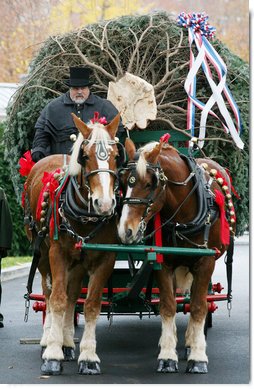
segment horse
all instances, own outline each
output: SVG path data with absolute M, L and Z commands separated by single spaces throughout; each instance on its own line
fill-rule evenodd
M 207 296 L 208 286 L 215 267 L 215 262 L 229 247 L 229 238 L 233 236 L 235 228 L 235 215 L 231 196 L 230 179 L 226 171 L 216 162 L 206 158 L 197 159 L 184 157 L 172 146 L 168 143 L 168 139 L 162 137 L 159 142 L 150 142 L 137 150 L 132 140 L 128 137 L 125 142 L 125 147 L 129 162 L 126 168 L 122 170 L 121 178 L 124 194 L 122 211 L 118 226 L 118 234 L 123 244 L 135 244 L 146 241 L 145 231 L 151 224 L 154 215 L 160 215 L 161 223 L 157 230 L 162 229 L 162 240 L 164 246 L 178 246 L 186 248 L 216 248 L 214 256 L 188 256 L 164 255 L 161 270 L 154 271 L 154 276 L 160 291 L 160 313 L 162 325 L 159 348 L 157 372 L 174 373 L 178 371 L 177 339 L 175 319 L 176 311 L 175 291 L 178 286 L 184 293 L 187 289 L 191 292 L 190 311 L 190 316 L 185 337 L 186 356 L 188 360 L 186 369 L 186 373 L 208 373 L 208 358 L 206 352 L 206 341 L 204 333 L 204 326 L 207 313 Z M 231 221 L 226 220 L 226 213 Z
M 83 279 L 85 274 L 89 275 L 88 292 L 84 308 L 85 326 L 80 345 L 80 352 L 78 360 L 78 372 L 83 375 L 100 374 L 100 360 L 96 352 L 96 339 L 95 332 L 97 319 L 100 313 L 102 292 L 105 285 L 113 270 L 115 261 L 115 254 L 108 252 L 103 253 L 95 251 L 85 252 L 81 251 L 83 238 L 92 243 L 117 243 L 117 231 L 116 214 L 118 183 L 117 168 L 119 154 L 116 135 L 120 119 L 119 114 L 107 125 L 92 121 L 86 124 L 72 113 L 75 125 L 79 131 L 70 156 L 58 155 L 51 155 L 40 160 L 32 168 L 25 184 L 26 214 L 30 214 L 30 225 L 26 229 L 27 235 L 39 253 L 39 262 L 38 266 L 42 279 L 42 289 L 45 296 L 46 306 L 46 317 L 43 329 L 43 333 L 40 343 L 42 347 L 42 362 L 41 370 L 44 375 L 57 375 L 62 373 L 62 360 L 75 360 L 74 327 L 74 313 L 76 301 L 80 295 Z M 56 192 L 61 187 L 61 195 L 57 197 Z

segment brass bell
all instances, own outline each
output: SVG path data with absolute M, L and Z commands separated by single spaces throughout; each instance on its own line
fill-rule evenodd
M 230 193 L 227 193 L 226 196 L 226 198 L 230 200 L 232 197 Z
M 226 205 L 230 208 L 233 208 L 233 204 L 234 203 L 230 202 Z
M 43 201 L 45 202 L 42 202 L 41 206 L 44 210 L 47 206 L 47 202 Z
M 231 216 L 235 216 L 235 212 L 232 210 L 231 209 L 230 214 Z
M 191 142 L 196 143 L 198 142 L 198 138 L 196 137 L 192 137 L 191 140 Z
M 49 196 L 49 192 L 47 191 L 46 190 L 43 194 L 44 199 L 48 198 Z
M 213 176 L 215 176 L 217 174 L 217 170 L 215 169 L 211 169 L 210 171 L 210 175 Z
M 41 217 L 45 216 L 46 213 L 45 210 L 42 210 L 40 216 L 41 214 Z
M 222 190 L 225 192 L 229 190 L 227 189 L 229 189 L 227 185 L 223 185 L 222 188 Z
M 218 179 L 216 180 L 218 184 L 222 185 L 224 181 L 223 178 L 219 177 L 220 178 L 216 178 Z
M 73 142 L 75 142 L 77 138 L 76 134 L 71 134 L 70 136 L 70 140 Z
M 233 227 L 231 225 L 229 228 L 230 231 L 233 231 Z
M 47 229 L 46 225 L 45 227 L 44 225 L 42 228 L 42 232 L 43 230 L 45 232 Z
M 231 218 L 230 221 L 232 224 L 235 223 L 235 219 L 233 218 Z
M 202 163 L 201 165 L 206 171 L 208 167 L 208 164 L 206 163 Z
M 40 221 L 42 223 L 46 222 L 45 221 L 45 218 L 41 218 Z

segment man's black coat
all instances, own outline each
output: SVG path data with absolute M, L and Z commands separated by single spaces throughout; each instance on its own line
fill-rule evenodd
M 46 105 L 36 123 L 35 128 L 36 131 L 32 147 L 32 156 L 36 153 L 40 152 L 42 154 L 40 158 L 53 154 L 70 154 L 73 143 L 69 137 L 73 134 L 77 135 L 78 131 L 75 126 L 72 118 L 71 113 L 75 113 L 81 119 L 86 123 L 93 118 L 96 111 L 99 112 L 100 117 L 105 116 L 108 123 L 117 115 L 118 111 L 110 101 L 99 97 L 91 93 L 83 105 L 74 103 L 71 99 L 68 90 L 68 92 L 53 100 Z M 124 133 L 124 129 L 121 123 L 118 130 L 118 136 Z

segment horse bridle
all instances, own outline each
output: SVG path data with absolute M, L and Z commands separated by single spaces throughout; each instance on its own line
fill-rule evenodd
M 157 188 L 161 185 L 161 189 L 160 193 L 156 195 L 156 198 L 162 194 L 165 189 L 167 181 L 167 178 L 164 173 L 159 163 L 154 164 L 147 162 L 146 165 L 146 169 L 151 171 L 153 180 L 152 189 L 148 196 L 146 198 L 142 198 L 134 197 L 136 198 L 127 197 L 123 200 L 123 204 L 134 205 L 146 205 L 144 213 L 139 224 L 139 229 L 143 234 L 146 229 L 146 224 L 145 219 L 151 210 L 151 208 L 155 200 L 155 192 Z M 130 174 L 128 178 L 128 184 L 130 187 L 134 187 L 136 183 L 136 178 L 137 170 L 136 172 L 137 162 L 133 161 L 128 163 L 126 168 L 120 170 L 130 171 Z
M 82 146 L 88 144 L 90 140 L 86 139 L 81 143 L 78 158 L 78 162 L 81 166 L 82 170 L 82 174 L 81 177 L 85 179 L 84 185 L 88 191 L 88 193 L 91 193 L 91 190 L 88 178 L 96 174 L 105 172 L 110 174 L 110 175 L 114 177 L 114 193 L 116 193 L 119 187 L 119 183 L 118 174 L 114 171 L 110 169 L 95 169 L 87 173 L 85 172 L 86 156 L 82 156 Z M 107 160 L 109 156 L 108 150 L 105 146 L 104 142 L 99 141 L 95 141 L 96 147 L 96 154 L 97 158 L 103 161 Z M 117 142 L 113 140 L 106 142 L 110 145 L 117 144 Z

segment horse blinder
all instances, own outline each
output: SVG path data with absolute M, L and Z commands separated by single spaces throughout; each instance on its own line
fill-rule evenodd
M 87 155 L 84 155 L 83 147 L 82 146 L 88 143 L 86 142 L 88 141 L 84 140 L 81 145 L 79 151 L 77 161 L 80 165 L 84 167 L 86 162 L 88 158 Z
M 127 158 L 125 148 L 122 144 L 118 142 L 117 145 L 118 151 L 118 155 L 116 157 L 117 167 L 118 169 L 122 167 L 122 166 L 126 164 L 127 160 Z

